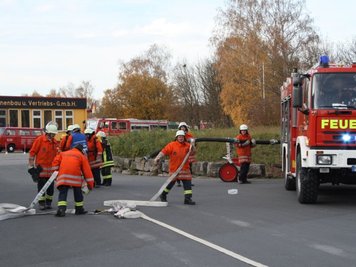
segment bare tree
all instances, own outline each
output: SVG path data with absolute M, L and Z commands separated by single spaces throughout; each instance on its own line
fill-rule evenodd
M 221 107 L 220 94 L 222 89 L 222 85 L 219 80 L 217 71 L 212 60 L 207 59 L 203 62 L 200 62 L 196 67 L 196 71 L 198 82 L 202 92 L 202 97 L 203 101 L 202 106 L 202 111 L 201 118 L 211 124 L 217 127 L 232 127 L 232 122 L 230 117 L 224 113 L 222 106 Z
M 193 67 L 188 66 L 186 62 L 181 63 L 177 63 L 174 69 L 173 86 L 176 98 L 177 103 L 183 108 L 181 111 L 182 119 L 190 124 L 195 125 L 199 125 L 201 118 L 201 112 L 202 94 L 201 89 L 197 81 L 197 78 Z

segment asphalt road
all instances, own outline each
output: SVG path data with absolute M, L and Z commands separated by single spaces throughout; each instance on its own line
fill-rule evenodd
M 168 207 L 139 207 L 140 211 L 150 217 L 226 249 L 234 255 L 240 255 L 256 262 L 255 266 L 356 266 L 356 186 L 321 187 L 319 203 L 315 205 L 302 205 L 297 202 L 295 192 L 284 191 L 282 179 L 252 179 L 252 184 L 240 185 L 233 183 L 224 183 L 217 179 L 205 178 L 195 178 L 193 190 L 193 198 L 197 203 L 196 207 L 183 205 L 183 188 L 175 187 L 168 196 L 169 203 Z M 250 266 L 246 263 L 144 219 L 117 219 L 111 215 L 68 215 L 62 219 L 51 215 L 38 215 L 0 221 L 0 266 L 123 266 L 134 267 L 138 266 L 153 267 L 168 266 L 172 267 L 191 266 Z M 28 206 L 36 194 L 36 188 L 27 172 L 26 164 L 28 155 L 0 153 L 0 203 L 12 203 Z M 103 207 L 103 201 L 119 199 L 148 200 L 156 193 L 166 178 L 160 177 L 130 176 L 114 174 L 113 186 L 109 188 L 98 188 L 85 197 L 85 209 L 92 210 Z M 238 195 L 230 195 L 226 192 L 234 187 L 239 190 Z M 69 205 L 73 206 L 73 196 L 71 191 L 68 198 Z M 56 190 L 55 199 L 59 195 Z

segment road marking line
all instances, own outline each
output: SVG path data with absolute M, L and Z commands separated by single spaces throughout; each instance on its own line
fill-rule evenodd
M 162 222 L 154 219 L 142 213 L 141 218 L 161 226 L 165 228 L 175 232 L 188 238 L 202 244 L 218 251 L 225 254 L 238 260 L 246 263 L 252 266 L 259 267 L 268 267 L 268 266 L 258 262 L 252 260 L 234 252 L 226 249 L 220 246 L 214 244 L 210 242 L 195 236 L 181 230 L 172 226 Z

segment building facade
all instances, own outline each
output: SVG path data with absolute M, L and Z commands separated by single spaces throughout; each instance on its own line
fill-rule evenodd
M 58 125 L 59 131 L 65 131 L 70 124 L 78 124 L 83 127 L 83 124 L 87 118 L 87 102 L 86 98 L 70 98 L 48 97 L 6 96 L 0 96 L 0 127 L 10 126 L 17 127 L 44 128 L 48 122 L 55 121 Z

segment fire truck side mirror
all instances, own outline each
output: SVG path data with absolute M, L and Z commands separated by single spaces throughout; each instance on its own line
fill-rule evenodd
M 296 108 L 301 108 L 303 103 L 303 94 L 302 87 L 299 85 L 293 87 L 293 107 Z

